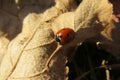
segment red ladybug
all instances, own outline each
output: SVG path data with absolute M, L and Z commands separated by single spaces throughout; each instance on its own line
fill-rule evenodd
M 60 43 L 62 45 L 66 44 L 73 40 L 75 36 L 75 34 L 74 30 L 73 30 L 69 28 L 64 28 L 60 30 L 59 30 L 56 34 L 55 38 L 56 42 Z

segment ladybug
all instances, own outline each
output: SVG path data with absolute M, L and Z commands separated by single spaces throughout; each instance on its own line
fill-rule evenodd
M 66 44 L 70 42 L 74 39 L 75 35 L 75 33 L 73 29 L 68 28 L 64 28 L 60 30 L 56 33 L 55 39 L 56 41 L 57 42 L 62 45 Z
M 73 30 L 69 28 L 64 28 L 60 30 L 56 33 L 55 39 L 57 43 L 58 41 L 58 43 L 62 45 L 58 45 L 58 47 L 56 49 L 50 56 L 47 60 L 45 64 L 45 67 L 42 72 L 43 72 L 49 68 L 49 64 L 54 55 L 58 52 L 57 51 L 61 49 L 63 47 L 61 46 L 70 42 L 74 39 L 75 35 L 75 34 L 74 30 Z

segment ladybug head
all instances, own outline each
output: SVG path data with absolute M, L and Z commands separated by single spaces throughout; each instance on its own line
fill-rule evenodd
M 61 45 L 61 42 L 62 34 L 60 33 L 56 35 L 55 38 L 56 42 L 60 43 Z

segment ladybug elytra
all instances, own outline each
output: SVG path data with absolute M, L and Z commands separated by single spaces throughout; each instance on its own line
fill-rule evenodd
M 75 36 L 75 34 L 74 30 L 73 30 L 69 28 L 64 28 L 60 30 L 59 30 L 56 34 L 55 38 L 56 42 L 60 43 L 62 45 L 66 44 L 73 40 Z

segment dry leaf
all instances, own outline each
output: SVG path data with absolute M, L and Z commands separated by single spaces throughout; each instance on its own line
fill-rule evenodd
M 120 16 L 119 17 L 120 11 L 120 7 L 119 3 L 120 5 L 120 0 L 110 0 L 110 1 L 113 5 L 113 13 L 114 13 L 112 17 L 113 21 L 110 22 L 109 25 L 107 25 L 105 29 L 101 32 L 102 37 L 99 38 L 100 44 L 99 46 L 106 50 L 112 54 L 119 60 L 120 58 L 120 39 L 119 35 L 120 31 L 120 24 L 119 20 Z
M 10 41 L 6 38 L 2 36 L 0 38 L 0 65 L 3 58 L 6 53 L 7 46 L 9 42 Z
M 66 54 L 65 52 L 66 48 L 76 44 L 90 37 L 94 36 L 98 33 L 101 31 L 96 31 L 96 26 L 99 24 L 95 21 L 100 21 L 104 27 L 106 25 L 110 22 L 112 14 L 112 5 L 107 2 L 109 1 L 105 0 L 94 0 L 88 1 L 90 0 L 85 0 L 80 4 L 76 10 L 74 10 L 76 6 L 74 3 L 71 8 L 71 4 L 75 1 L 73 0 L 56 0 L 56 5 L 44 11 L 44 13 L 38 14 L 32 13 L 27 15 L 23 22 L 23 26 L 22 31 L 18 36 L 9 43 L 7 50 L 7 52 L 4 57 L 0 67 L 0 80 L 65 80 L 66 74 L 65 72 Z M 76 33 L 76 36 L 73 42 L 69 43 L 69 44 L 62 47 L 62 49 L 57 52 L 50 62 L 48 71 L 42 72 L 43 68 L 44 70 L 45 64 L 46 62 L 51 53 L 56 49 L 57 45 L 57 44 L 54 40 L 54 34 L 55 32 L 64 27 L 68 27 L 74 29 Z M 109 16 L 105 18 L 104 19 L 105 16 Z

